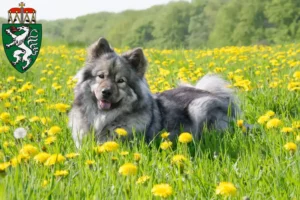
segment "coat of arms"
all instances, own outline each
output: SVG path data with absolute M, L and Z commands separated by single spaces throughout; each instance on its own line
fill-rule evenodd
M 19 5 L 19 8 L 11 8 L 8 12 L 8 23 L 2 25 L 2 37 L 4 49 L 8 59 L 14 68 L 18 71 L 22 73 L 26 72 L 34 63 L 39 53 L 41 45 L 42 37 L 42 24 L 36 24 L 36 10 L 32 8 L 25 8 L 25 5 L 22 1 Z

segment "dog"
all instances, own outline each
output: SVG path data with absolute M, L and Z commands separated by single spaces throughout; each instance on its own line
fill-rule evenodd
M 151 94 L 147 83 L 145 77 L 147 66 L 147 61 L 141 48 L 136 48 L 119 55 L 111 48 L 108 42 L 105 38 L 101 38 L 88 48 L 88 54 L 85 65 L 75 76 L 78 81 L 74 91 L 74 101 L 71 109 L 69 113 L 69 126 L 72 131 L 72 136 L 77 147 L 80 148 L 83 137 L 94 131 L 96 140 L 99 143 L 111 140 L 115 137 L 114 129 L 119 128 L 124 128 L 128 133 L 129 138 L 133 136 L 133 130 L 137 133 L 143 134 L 144 138 L 149 142 L 162 130 L 166 131 L 170 133 L 169 138 L 173 140 L 183 131 L 192 132 L 194 139 L 199 139 L 204 127 L 220 130 L 224 130 L 228 128 L 231 121 L 235 119 L 239 110 L 237 100 L 233 90 L 228 87 L 228 83 L 221 78 L 215 75 L 205 75 L 195 86 L 189 85 L 180 85 L 178 88 L 169 90 L 156 94 Z

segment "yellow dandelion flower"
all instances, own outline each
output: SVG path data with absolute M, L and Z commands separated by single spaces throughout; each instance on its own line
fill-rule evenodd
M 272 117 L 275 115 L 275 112 L 270 110 L 266 112 L 265 115 L 265 116 Z
M 167 132 L 163 132 L 161 135 L 161 137 L 165 139 L 169 137 L 168 136 L 171 134 Z
M 9 102 L 5 102 L 4 105 L 5 108 L 10 108 L 11 107 L 11 103 Z
M 36 92 L 37 95 L 41 95 L 45 93 L 44 89 L 38 89 Z
M 0 172 L 3 172 L 4 171 L 11 165 L 10 162 L 3 162 L 5 163 L 0 163 Z
M 300 71 L 296 71 L 295 73 L 294 71 L 293 77 L 297 79 L 300 79 Z
M 30 156 L 33 156 L 37 154 L 38 152 L 38 151 L 37 147 L 33 146 L 34 145 L 26 144 L 28 145 L 24 145 L 22 149 L 20 149 L 19 153 L 22 155 L 26 155 L 26 154 Z
M 162 68 L 159 68 L 159 71 L 160 75 L 165 76 L 169 75 L 170 73 L 170 71 Z
M 291 127 L 283 127 L 281 130 L 282 133 L 289 133 L 293 132 L 293 128 Z
M 136 180 L 136 184 L 142 184 L 146 182 L 146 181 L 150 179 L 150 176 L 145 175 L 140 177 L 139 177 L 137 181 Z
M 54 176 L 59 177 L 66 176 L 70 173 L 66 170 L 57 170 L 54 174 Z
M 38 163 L 42 163 L 46 162 L 46 161 L 51 155 L 45 152 L 41 152 L 37 154 L 34 158 L 34 160 Z
M 294 152 L 297 150 L 297 145 L 296 144 L 292 142 L 289 142 L 285 144 L 284 147 L 285 149 L 289 151 Z
M 36 103 L 45 103 L 46 101 L 46 99 L 43 98 L 35 100 Z
M 50 75 L 51 75 L 55 72 L 53 70 L 49 70 L 47 74 Z
M 43 117 L 45 118 L 40 118 L 40 121 L 43 122 L 41 123 L 45 125 L 52 121 L 49 117 Z
M 216 188 L 216 194 L 218 195 L 229 196 L 233 196 L 235 195 L 237 190 L 235 186 L 233 186 L 235 185 L 229 182 L 220 182 L 218 186 Z
M 129 154 L 129 152 L 127 151 L 123 151 L 119 153 L 121 154 L 120 155 L 124 156 Z
M 22 97 L 20 96 L 15 96 L 11 98 L 11 100 L 16 101 L 21 101 L 22 99 Z
M 13 157 L 10 161 L 10 163 L 12 167 L 16 167 L 20 162 L 21 164 L 21 158 L 19 157 Z
M 105 150 L 106 151 L 111 152 L 112 151 L 116 151 L 118 149 L 119 145 L 119 144 L 113 141 L 110 141 L 106 142 L 102 145 Z
M 1 99 L 4 100 L 10 97 L 11 94 L 6 92 L 2 92 L 1 94 L 0 92 L 0 101 Z
M 65 155 L 66 158 L 71 158 L 69 159 L 74 158 L 80 155 L 79 153 L 70 153 Z
M 52 154 L 46 161 L 44 164 L 45 166 L 49 166 L 53 165 L 57 163 L 60 163 L 65 161 L 65 157 L 60 154 Z
M 299 144 L 300 140 L 300 135 L 297 135 L 296 138 L 296 142 L 298 142 Z
M 17 155 L 18 160 L 25 160 L 26 161 L 30 159 L 30 154 L 26 152 L 20 152 L 18 156 Z
M 4 122 L 9 122 L 10 118 L 10 114 L 7 112 L 3 112 L 2 114 L 1 112 L 0 119 Z
M 15 146 L 15 143 L 12 141 L 4 141 L 3 146 L 3 147 L 7 148 L 10 147 Z
M 47 137 L 44 141 L 44 144 L 47 145 L 54 143 L 57 139 L 56 136 L 49 136 L 51 137 Z
M 41 185 L 42 187 L 46 187 L 47 186 L 49 182 L 47 180 L 43 180 L 42 184 Z
M 135 161 L 139 161 L 141 158 L 141 154 L 139 153 L 134 153 L 134 159 Z
M 104 147 L 102 145 L 100 146 L 94 147 L 95 152 L 99 154 L 104 153 L 106 151 Z
M 40 120 L 41 119 L 37 116 L 35 116 L 29 119 L 30 122 L 35 122 Z
M 118 134 L 120 136 L 127 136 L 128 133 L 127 132 L 124 128 L 118 128 L 113 131 Z
M 131 163 L 126 163 L 119 168 L 119 173 L 125 176 L 131 175 L 135 175 L 136 174 L 138 169 L 137 166 Z
M 300 120 L 298 121 L 296 121 L 292 122 L 292 128 L 296 129 L 300 129 Z
M 112 161 L 117 161 L 118 159 L 118 158 L 114 156 L 112 157 L 111 158 Z
M 192 134 L 191 134 L 187 132 L 183 132 L 185 133 L 181 133 L 179 137 L 179 142 L 184 143 L 188 143 L 192 141 L 193 139 Z
M 244 121 L 242 120 L 237 120 L 237 126 L 241 128 L 243 127 L 243 125 Z
M 171 163 L 174 164 L 181 164 L 186 161 L 187 161 L 187 159 L 184 155 L 178 154 L 176 156 L 175 154 L 172 158 L 172 159 Z
M 9 132 L 9 128 L 10 130 L 9 126 L 0 126 L 0 134 Z
M 60 103 L 57 104 L 56 105 L 55 103 L 54 108 L 60 112 L 65 113 L 66 112 L 69 107 L 70 109 L 70 106 L 66 104 Z
M 58 126 L 52 126 L 48 131 L 48 135 L 55 135 L 61 131 L 61 128 Z
M 16 78 L 13 76 L 9 76 L 6 81 L 9 82 L 11 82 L 15 80 Z
M 95 164 L 95 161 L 93 160 L 86 160 L 85 164 L 90 166 L 91 165 Z
M 173 191 L 172 187 L 168 184 L 164 183 L 160 184 L 158 184 L 154 185 L 151 191 L 154 196 L 157 196 L 165 198 L 171 196 L 173 192 Z
M 160 146 L 161 149 L 165 150 L 172 147 L 172 142 L 170 141 L 165 141 L 161 143 Z
M 274 118 L 268 121 L 266 126 L 267 126 L 268 129 L 275 128 L 281 125 L 282 124 L 281 120 L 278 119 L 278 118 Z
M 17 116 L 15 120 L 15 122 L 20 122 L 25 120 L 26 118 L 26 116 L 22 115 L 18 116 Z
M 33 139 L 33 135 L 34 134 L 30 133 L 28 135 L 27 133 L 27 137 L 30 139 Z
M 257 122 L 260 124 L 264 124 L 271 118 L 268 116 L 264 115 L 260 117 L 259 118 Z
M 291 91 L 295 91 L 300 90 L 300 82 L 289 82 L 288 85 L 288 90 Z

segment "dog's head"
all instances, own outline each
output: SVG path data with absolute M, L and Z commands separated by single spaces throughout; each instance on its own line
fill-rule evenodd
M 88 52 L 88 56 L 85 69 L 84 67 L 77 75 L 79 85 L 85 82 L 89 82 L 88 86 L 96 102 L 99 109 L 108 111 L 117 107 L 124 101 L 138 99 L 136 89 L 138 83 L 143 82 L 147 64 L 144 54 L 141 48 L 136 48 L 118 56 L 111 47 L 106 39 L 101 38 L 89 47 Z

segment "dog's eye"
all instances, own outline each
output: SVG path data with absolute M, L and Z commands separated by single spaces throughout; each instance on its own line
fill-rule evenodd
M 120 78 L 122 79 L 118 79 L 117 83 L 121 83 L 125 82 L 124 79 Z
M 99 78 L 103 79 L 104 78 L 104 74 L 102 74 L 98 75 Z

